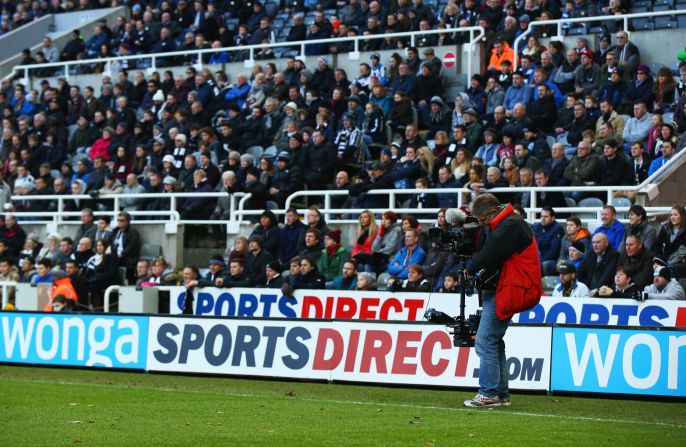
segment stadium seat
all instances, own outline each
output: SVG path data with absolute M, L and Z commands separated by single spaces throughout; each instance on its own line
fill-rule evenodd
M 686 28 L 686 15 L 681 15 L 677 17 L 677 20 L 678 28 L 682 28 L 680 29 Z M 685 10 L 686 8 L 686 7 L 684 8 Z
M 633 14 L 649 12 L 650 11 L 649 7 L 645 6 L 632 6 L 629 12 Z
M 686 10 L 686 1 L 684 0 L 680 0 L 676 2 L 675 9 L 677 10 Z
M 636 0 L 631 2 L 631 7 L 644 7 L 649 8 L 651 5 L 652 7 L 652 2 L 649 0 Z
M 648 18 L 637 18 L 631 20 L 631 24 L 634 30 L 653 30 L 654 28 L 654 23 Z
M 630 208 L 633 204 L 629 199 L 625 198 L 614 198 L 612 201 L 612 205 L 617 208 Z M 618 211 L 617 214 L 618 219 L 625 219 L 628 215 L 628 211 Z
M 605 30 L 602 26 L 595 26 L 591 28 L 588 31 L 589 34 L 603 34 Z
M 250 146 L 246 151 L 246 153 L 252 155 L 255 159 L 257 162 L 260 159 L 264 151 L 262 147 L 260 146 Z
M 382 272 L 384 273 L 380 273 L 377 279 L 377 283 L 379 291 L 380 290 L 385 290 L 387 286 L 388 280 L 390 276 L 387 272 Z
M 597 198 L 596 198 L 590 197 L 592 198 L 585 198 L 579 201 L 578 203 L 578 207 L 584 207 L 601 208 L 606 204 L 601 200 Z
M 659 12 L 668 11 L 672 9 L 672 7 L 668 5 L 657 5 L 652 7 L 653 12 Z M 658 18 L 657 16 L 656 19 Z
M 655 0 L 653 6 L 665 6 L 672 7 L 674 4 L 674 0 Z
M 586 28 L 582 27 L 575 27 L 577 28 L 572 28 L 567 31 L 567 35 L 570 36 L 585 35 L 586 33 Z
M 673 19 L 673 16 L 665 16 L 661 17 L 655 17 L 655 29 L 674 29 L 678 27 L 677 21 Z
M 664 66 L 663 64 L 659 63 L 652 63 L 648 66 L 650 66 L 651 71 L 654 76 L 657 76 L 658 71 Z
M 674 113 L 672 112 L 668 112 L 663 114 L 663 120 L 664 122 L 669 123 L 670 121 L 674 121 Z
M 544 276 L 542 279 L 543 290 L 547 293 L 551 294 L 559 280 L 560 279 L 556 276 Z
M 143 244 L 141 247 L 141 251 L 140 258 L 143 259 L 152 260 L 162 255 L 162 249 L 161 245 L 155 244 Z
M 566 197 L 565 199 L 567 207 L 574 207 L 576 206 L 576 202 L 573 198 L 569 197 Z
M 264 5 L 265 11 L 269 17 L 275 17 L 278 12 L 278 5 L 274 2 L 266 2 Z

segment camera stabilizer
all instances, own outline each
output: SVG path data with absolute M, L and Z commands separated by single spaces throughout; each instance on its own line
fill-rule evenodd
M 483 270 L 473 275 L 467 274 L 464 268 L 476 249 L 476 241 L 479 228 L 478 223 L 474 218 L 467 217 L 459 223 L 454 231 L 446 231 L 440 228 L 429 228 L 428 237 L 429 241 L 436 244 L 442 249 L 451 252 L 458 279 L 457 289 L 460 294 L 459 316 L 451 317 L 446 313 L 430 308 L 425 311 L 424 318 L 431 323 L 442 324 L 452 330 L 454 347 L 473 347 L 481 316 L 480 309 L 476 314 L 465 316 L 465 303 L 466 295 L 473 295 L 476 290 L 481 304 L 481 291 Z

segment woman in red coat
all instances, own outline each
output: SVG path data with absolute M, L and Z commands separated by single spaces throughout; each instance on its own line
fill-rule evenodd
M 108 153 L 109 146 L 112 138 L 114 134 L 114 130 L 110 127 L 105 127 L 102 132 L 102 137 L 95 141 L 89 153 L 89 157 L 92 163 L 98 156 L 104 157 L 106 161 L 112 160 Z
M 353 247 L 352 254 L 358 265 L 358 270 L 360 265 L 365 265 L 371 263 L 371 256 L 373 252 L 371 246 L 378 229 L 378 227 L 373 214 L 370 211 L 366 210 L 360 214 L 358 227 L 357 229 L 355 243 Z

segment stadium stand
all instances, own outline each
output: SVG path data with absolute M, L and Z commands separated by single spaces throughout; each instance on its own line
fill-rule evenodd
M 227 255 L 209 259 L 212 266 L 239 260 L 244 271 L 218 275 L 215 266 L 206 274 L 209 284 L 261 285 L 265 267 L 288 274 L 291 258 L 303 257 L 308 270 L 302 276 L 294 266 L 286 285 L 351 284 L 344 275 L 342 253 L 381 287 L 403 280 L 392 267 L 406 250 L 404 234 L 417 229 L 419 250 L 411 250 L 399 272 L 418 262 L 436 291 L 454 264 L 427 242 L 423 231 L 431 224 L 447 228 L 446 209 L 467 206 L 476 195 L 488 191 L 513 204 L 534 227 L 546 255 L 545 273 L 579 271 L 578 279 L 588 279 L 591 295 L 605 294 L 614 287 L 614 270 L 635 273 L 626 263 L 665 264 L 675 279 L 686 276 L 685 212 L 683 206 L 648 206 L 646 196 L 656 192 L 647 185 L 660 183 L 681 168 L 686 137 L 686 53 L 664 54 L 659 64 L 646 65 L 634 37 L 639 30 L 678 28 L 684 3 L 611 1 L 606 7 L 589 0 L 566 4 L 463 1 L 327 2 L 311 5 L 306 2 L 180 2 L 137 5 L 111 29 L 103 24 L 84 42 L 77 33 L 60 52 L 60 63 L 41 64 L 41 55 L 29 55 L 0 86 L 2 184 L 5 217 L 0 250 L 27 281 L 46 241 L 40 234 L 22 235 L 18 228 L 47 220 L 74 225 L 84 209 L 93 209 L 100 222 L 94 224 L 111 246 L 119 267 L 127 269 L 110 280 L 158 284 L 171 268 L 159 255 L 185 263 L 172 246 L 158 239 L 141 241 L 131 229 L 170 223 L 184 226 L 183 249 L 200 249 L 206 263 L 209 249 L 225 247 L 229 227 L 249 237 Z M 103 256 L 92 247 L 60 247 L 53 247 L 54 260 L 80 259 L 78 275 L 91 282 Z M 623 263 L 597 273 L 597 258 L 603 258 L 610 246 Z M 163 270 L 135 275 L 136 259 L 159 260 Z M 570 219 L 576 214 L 585 219 L 564 228 L 554 218 Z M 636 235 L 645 246 L 628 248 L 629 235 Z M 298 212 L 307 207 L 304 225 L 297 226 Z M 113 232 L 109 226 L 110 216 L 119 216 Z M 647 243 L 645 234 L 658 234 Z

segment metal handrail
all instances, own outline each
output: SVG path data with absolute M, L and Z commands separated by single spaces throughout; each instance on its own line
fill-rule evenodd
M 157 59 L 171 58 L 178 56 L 187 56 L 192 53 L 198 56 L 196 68 L 203 69 L 202 55 L 223 52 L 249 52 L 249 58 L 244 61 L 244 67 L 249 68 L 255 64 L 254 58 L 255 52 L 265 48 L 284 48 L 300 47 L 300 54 L 298 58 L 305 59 L 305 46 L 316 44 L 339 43 L 352 41 L 354 45 L 354 50 L 348 53 L 350 60 L 358 60 L 360 55 L 359 46 L 360 41 L 366 41 L 378 39 L 410 37 L 411 46 L 414 46 L 416 35 L 451 34 L 468 32 L 471 40 L 462 46 L 468 53 L 468 78 L 471 78 L 473 71 L 473 52 L 474 46 L 485 34 L 484 30 L 480 25 L 471 27 L 417 31 L 371 35 L 338 37 L 325 39 L 285 42 L 217 48 L 210 48 L 190 51 L 178 51 L 163 53 L 155 53 L 81 60 L 29 65 L 20 65 L 13 67 L 13 71 L 7 78 L 17 76 L 18 72 L 23 70 L 23 77 L 28 85 L 30 79 L 29 70 L 40 68 L 59 67 L 65 69 L 64 78 L 69 81 L 69 66 L 102 63 L 106 64 L 106 72 L 111 73 L 112 63 L 126 60 L 138 60 L 151 59 L 151 65 L 150 70 L 155 71 L 157 67 Z
M 630 37 L 629 22 L 630 19 L 647 17 L 671 16 L 686 14 L 686 10 L 670 10 L 664 11 L 633 13 L 618 15 L 608 15 L 577 18 L 546 20 L 535 20 L 531 22 L 526 30 L 516 38 L 513 44 L 513 49 L 516 53 L 519 44 L 523 39 L 527 38 L 536 26 L 545 25 L 557 25 L 557 36 L 551 36 L 551 40 L 556 41 L 562 41 L 564 36 L 562 36 L 562 25 L 572 23 L 583 23 L 603 21 L 623 21 L 623 29 Z M 513 71 L 517 71 L 519 58 L 515 55 L 513 66 Z

